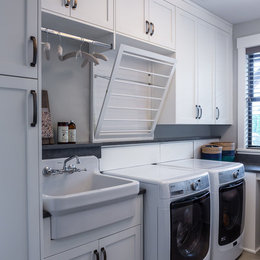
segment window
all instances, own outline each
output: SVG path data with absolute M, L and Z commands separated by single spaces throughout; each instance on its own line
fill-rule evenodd
M 238 96 L 237 111 L 238 109 L 237 126 L 237 139 L 238 147 L 237 151 L 243 153 L 256 154 L 260 154 L 260 33 L 239 38 L 237 38 L 237 69 L 237 78 L 238 82 L 237 88 Z
M 247 118 L 246 116 L 247 122 L 246 128 L 247 140 L 247 148 L 260 148 L 260 46 L 258 47 L 246 48 L 247 67 L 246 82 L 247 83 L 246 88 L 246 98 L 247 106 L 246 105 L 247 112 L 246 110 Z

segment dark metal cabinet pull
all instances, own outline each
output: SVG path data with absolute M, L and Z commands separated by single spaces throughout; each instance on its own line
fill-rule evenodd
M 102 247 L 101 250 L 102 254 L 103 252 L 104 259 L 102 260 L 107 260 L 107 256 L 106 251 L 104 247 Z
M 33 60 L 30 64 L 31 67 L 35 67 L 37 62 L 37 42 L 36 37 L 32 36 L 29 38 L 32 40 L 33 44 Z
M 77 7 L 78 1 L 76 0 L 74 0 L 73 4 L 72 9 L 76 9 Z
M 150 35 L 151 37 L 154 33 L 155 27 L 153 23 L 150 23 Z
M 99 260 L 99 252 L 96 250 L 95 249 L 93 253 L 96 255 L 96 260 Z
M 37 94 L 35 90 L 31 90 L 30 94 L 31 93 L 33 97 L 33 122 L 31 123 L 31 127 L 35 127 L 37 123 Z
M 220 111 L 218 107 L 216 107 L 217 113 L 216 120 L 218 120 L 220 116 Z
M 200 118 L 199 117 L 199 109 L 198 105 L 194 106 L 196 107 L 196 119 Z
M 146 20 L 146 34 L 148 34 L 150 29 L 150 25 L 149 21 Z
M 67 9 L 70 5 L 71 0 L 63 0 L 66 2 L 64 4 Z
M 203 111 L 201 106 L 199 104 L 200 116 L 199 114 L 199 119 L 201 119 L 203 114 Z

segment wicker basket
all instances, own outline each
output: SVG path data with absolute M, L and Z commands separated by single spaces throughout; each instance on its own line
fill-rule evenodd
M 201 158 L 203 159 L 212 160 L 216 160 L 221 161 L 222 159 L 222 147 L 217 145 L 209 144 L 210 145 L 205 145 L 201 146 Z
M 215 145 L 222 147 L 222 160 L 225 161 L 234 161 L 235 159 L 235 143 L 231 142 L 214 142 L 210 144 Z

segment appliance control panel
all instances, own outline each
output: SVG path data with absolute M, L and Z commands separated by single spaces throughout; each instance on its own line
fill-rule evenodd
M 193 193 L 204 190 L 208 188 L 209 188 L 209 179 L 208 175 L 204 175 L 196 178 L 190 179 L 185 181 L 173 183 L 169 185 L 170 193 L 171 197 L 177 196 L 180 195 L 185 195 Z
M 238 180 L 244 178 L 245 176 L 244 165 L 237 167 L 231 170 L 230 170 L 219 172 L 219 184 L 223 184 Z

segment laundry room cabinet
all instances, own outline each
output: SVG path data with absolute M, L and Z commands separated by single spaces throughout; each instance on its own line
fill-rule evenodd
M 175 6 L 163 0 L 136 0 L 130 1 L 120 0 L 116 0 L 116 6 L 115 10 L 116 16 L 116 32 L 129 36 L 144 40 L 170 49 L 175 49 Z
M 37 78 L 37 46 L 38 48 L 37 29 L 38 25 L 37 18 L 38 1 L 32 0 L 15 0 L 11 1 L 2 1 L 0 11 L 0 33 L 1 37 L 0 60 L 0 74 L 14 76 Z
M 108 29 L 113 30 L 114 24 L 114 19 L 113 14 L 114 16 L 113 8 L 114 10 L 114 4 L 113 0 L 103 0 L 99 1 L 87 0 L 63 0 L 65 1 L 57 0 L 42 0 L 42 10 L 44 11 L 51 12 L 55 14 L 63 15 L 69 17 L 74 18 L 80 22 L 84 22 L 98 26 Z
M 177 8 L 176 13 L 176 57 L 177 61 L 176 72 L 176 78 L 172 81 L 163 110 L 160 117 L 159 124 L 232 124 L 232 38 L 230 34 L 194 16 L 187 12 Z
M 44 259 L 49 260 L 75 260 L 73 259 L 82 260 L 97 260 L 101 259 L 108 260 L 122 260 L 120 259 L 129 260 L 142 260 L 141 241 L 141 226 L 139 225 L 125 230 L 103 238 L 81 246 L 74 248 L 53 256 Z
M 232 36 L 225 32 L 219 29 L 216 29 L 216 34 L 215 65 L 216 66 L 215 71 L 216 74 L 215 79 L 215 93 L 216 97 L 215 102 L 216 102 L 215 109 L 215 119 L 216 124 L 232 124 L 232 107 L 233 106 L 232 99 L 233 95 L 232 94 L 232 79 L 231 75 L 233 74 L 232 67 Z
M 0 201 L 1 208 L 0 215 L 0 242 L 1 259 L 8 259 L 31 260 L 40 259 L 40 205 L 39 176 L 38 172 L 39 168 L 39 126 L 37 110 L 37 80 L 16 77 L 0 76 L 0 114 L 2 130 L 0 137 L 0 152 L 1 162 Z

